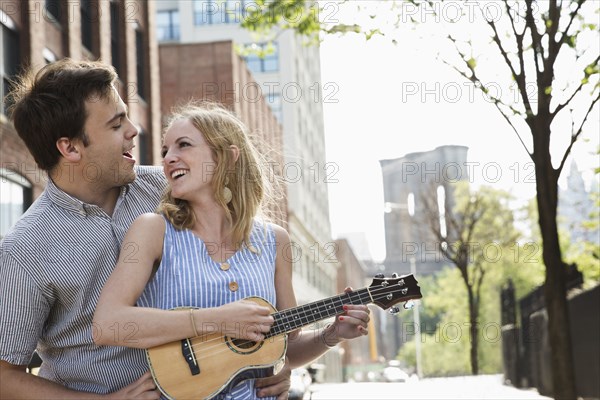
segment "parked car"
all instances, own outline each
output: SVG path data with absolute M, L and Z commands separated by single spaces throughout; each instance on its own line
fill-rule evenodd
M 409 378 L 408 374 L 398 367 L 389 366 L 384 369 L 382 374 L 384 381 L 389 382 L 406 382 Z
M 291 384 L 289 392 L 289 400 L 302 400 L 309 390 L 310 386 L 312 383 L 312 379 L 309 372 L 304 368 L 298 368 L 291 371 Z

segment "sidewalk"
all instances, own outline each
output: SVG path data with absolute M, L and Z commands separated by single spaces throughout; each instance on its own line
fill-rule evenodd
M 440 400 L 552 400 L 549 398 L 541 395 L 534 389 L 519 389 L 502 384 L 502 375 L 483 375 L 481 376 L 470 376 L 446 378 L 434 378 L 402 383 L 383 383 L 379 382 L 357 383 L 325 384 L 316 384 L 311 387 L 312 392 L 311 399 L 316 400 L 334 399 L 338 400 L 390 400 L 409 399 Z

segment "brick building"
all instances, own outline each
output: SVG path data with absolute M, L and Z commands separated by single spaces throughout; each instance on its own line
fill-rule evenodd
M 1 0 L 0 5 L 0 41 L 2 45 L 2 60 L 0 66 L 2 102 L 0 108 L 0 238 L 42 191 L 45 185 L 45 173 L 39 170 L 8 118 L 6 110 L 8 106 L 4 98 L 10 88 L 10 80 L 28 65 L 37 70 L 48 63 L 66 57 L 76 59 L 101 60 L 114 66 L 119 74 L 118 91 L 130 110 L 130 117 L 140 130 L 134 154 L 141 164 L 153 164 L 159 159 L 160 139 L 160 112 L 158 76 L 158 48 L 156 43 L 154 2 L 139 0 L 81 0 L 74 2 L 55 0 Z

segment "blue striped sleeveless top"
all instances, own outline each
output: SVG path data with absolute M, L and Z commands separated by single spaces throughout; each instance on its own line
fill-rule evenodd
M 274 233 L 272 226 L 255 221 L 251 233 L 249 247 L 243 246 L 223 263 L 214 261 L 209 255 L 219 250 L 220 244 L 206 243 L 189 230 L 178 230 L 166 219 L 166 227 L 161 262 L 155 274 L 138 300 L 138 306 L 168 309 L 179 307 L 216 307 L 252 296 L 258 296 L 268 300 L 271 304 L 276 305 L 276 296 L 274 284 L 276 245 Z M 247 380 L 236 386 L 224 398 L 230 400 L 257 399 L 253 380 Z M 264 399 L 276 399 L 272 397 Z

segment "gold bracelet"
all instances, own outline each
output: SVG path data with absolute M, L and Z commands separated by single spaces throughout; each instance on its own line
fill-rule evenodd
M 190 320 L 193 329 L 194 335 L 194 337 L 198 337 L 200 335 L 198 335 L 194 319 L 193 312 L 194 309 L 190 308 L 189 310 Z

